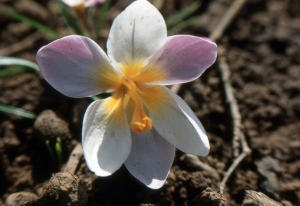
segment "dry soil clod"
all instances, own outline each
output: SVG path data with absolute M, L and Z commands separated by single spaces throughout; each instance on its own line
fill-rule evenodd
M 76 176 L 66 172 L 62 173 L 56 173 L 50 180 L 42 196 L 38 199 L 37 204 L 41 206 L 46 205 L 65 206 L 69 205 L 74 206 L 83 206 L 87 205 L 88 199 L 88 195 L 85 187 L 81 184 L 80 179 L 76 177 Z
M 36 136 L 42 139 L 52 141 L 56 141 L 56 137 L 60 137 L 63 141 L 71 138 L 70 129 L 69 131 L 68 123 L 60 118 L 51 110 L 45 110 L 39 115 L 34 123 L 34 131 Z
M 38 197 L 37 195 L 29 192 L 16 192 L 18 193 L 14 193 L 9 196 L 8 197 L 5 202 L 6 206 L 27 206 L 34 205 Z
M 6 206 L 46 206 L 50 205 L 61 206 L 86 206 L 88 201 L 88 195 L 85 187 L 81 184 L 80 179 L 73 175 L 69 173 L 65 172 L 66 173 L 57 173 L 51 178 L 46 187 L 41 197 L 38 197 L 36 194 L 28 192 L 20 192 L 11 194 L 5 201 Z

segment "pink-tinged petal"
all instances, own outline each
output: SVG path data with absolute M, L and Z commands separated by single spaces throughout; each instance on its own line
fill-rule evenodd
M 157 70 L 160 72 L 156 72 L 165 78 L 155 78 L 148 80 L 150 84 L 157 84 L 166 85 L 189 82 L 197 78 L 210 66 L 215 62 L 217 55 L 217 45 L 209 39 L 186 35 L 177 35 L 175 36 L 168 37 L 166 42 L 163 48 L 163 52 L 159 58 L 155 55 L 149 60 L 149 64 L 142 70 L 140 72 L 137 76 L 147 76 L 149 72 L 153 74 L 153 70 Z
M 104 100 L 94 101 L 88 108 L 85 114 L 83 122 L 82 140 L 84 156 L 90 170 L 99 176 L 107 176 L 115 172 L 125 161 L 130 153 L 131 145 L 131 133 L 123 107 L 122 99 L 117 96 L 113 96 Z
M 48 83 L 57 90 L 66 96 L 78 98 L 81 97 L 85 97 L 95 95 L 104 92 L 113 90 L 119 87 L 121 82 L 121 78 L 112 67 L 104 51 L 91 39 L 84 37 L 75 35 L 71 35 L 57 40 L 41 48 L 37 54 L 37 61 L 43 76 Z
M 88 7 L 94 6 L 98 4 L 102 4 L 106 1 L 104 0 L 88 0 L 85 2 L 85 6 Z
M 200 121 L 199 120 L 187 104 L 178 96 L 165 87 L 159 86 L 150 86 L 148 87 L 139 87 L 140 91 L 146 94 L 152 94 L 150 95 L 141 95 L 144 101 L 149 112 L 149 116 L 152 120 L 153 126 L 160 135 L 177 148 L 182 151 L 186 153 L 194 154 L 200 156 L 206 156 L 208 153 L 210 148 L 208 139 L 205 131 Z
M 136 61 L 142 62 L 147 61 L 152 54 L 158 49 L 163 46 L 166 40 L 167 36 L 166 26 L 163 18 L 157 9 L 151 4 L 145 0 L 137 0 L 127 7 L 114 21 L 110 31 L 109 36 L 107 43 L 108 55 L 113 64 L 116 68 L 121 65 L 127 65 L 132 64 Z
M 162 187 L 168 174 L 175 156 L 175 150 L 174 146 L 169 143 L 164 139 L 153 129 L 152 130 L 139 134 L 132 132 L 132 145 L 131 152 L 124 164 L 133 176 L 144 184 L 153 189 L 157 189 Z

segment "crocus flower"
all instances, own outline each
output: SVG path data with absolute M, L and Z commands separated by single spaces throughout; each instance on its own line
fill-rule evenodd
M 206 133 L 199 120 L 185 102 L 178 96 L 165 86 L 175 84 L 188 82 L 197 78 L 215 61 L 217 53 L 217 45 L 209 39 L 186 35 L 178 35 L 167 37 L 166 25 L 159 11 L 146 0 L 137 0 L 125 9 L 113 22 L 107 43 L 107 55 L 94 41 L 85 37 L 73 35 L 59 39 L 40 49 L 37 55 L 37 60 L 44 78 L 56 89 L 66 96 L 77 98 L 85 97 L 99 94 L 103 92 L 112 92 L 112 96 L 102 100 L 95 101 L 88 107 L 84 117 L 83 124 L 82 139 L 84 155 L 89 169 L 99 176 L 106 176 L 110 175 L 120 168 L 123 162 L 132 175 L 150 188 L 160 188 L 163 184 L 171 167 L 175 153 L 175 147 L 184 152 L 202 156 L 207 155 L 210 147 Z
M 97 4 L 101 4 L 105 2 L 105 0 L 62 0 L 65 4 L 71 7 L 88 7 L 95 6 Z

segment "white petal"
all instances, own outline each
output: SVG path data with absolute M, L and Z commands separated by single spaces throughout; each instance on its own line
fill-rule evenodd
M 107 43 L 108 55 L 112 63 L 116 67 L 120 64 L 129 64 L 135 61 L 145 61 L 157 50 L 162 47 L 166 40 L 167 36 L 166 28 L 165 23 L 163 18 L 157 9 L 146 0 L 137 0 L 127 7 L 114 21 L 109 34 L 109 38 Z
M 167 88 L 160 86 L 150 87 L 148 89 L 142 88 L 141 91 L 145 94 L 143 97 L 145 103 L 149 111 L 149 115 L 152 120 L 153 126 L 162 137 L 163 137 L 177 148 L 182 151 L 186 153 L 194 154 L 200 156 L 206 156 L 208 153 L 210 148 L 208 139 L 202 124 L 187 104 L 178 96 Z
M 123 108 L 122 100 L 111 97 L 106 99 L 93 102 L 88 108 L 85 114 L 83 122 L 82 141 L 84 154 L 87 164 L 91 171 L 95 172 L 96 175 L 101 176 L 108 176 L 117 170 L 125 161 L 130 153 L 131 143 L 131 136 L 129 127 Z
M 124 163 L 127 168 L 131 174 L 144 184 L 153 189 L 157 189 L 162 187 L 168 174 L 175 156 L 175 147 L 169 143 L 164 139 L 153 129 L 148 131 L 141 134 L 137 134 L 132 131 L 132 147 L 131 152 L 128 158 Z
M 80 6 L 78 5 L 84 4 L 85 0 L 62 0 L 65 4 L 71 7 Z

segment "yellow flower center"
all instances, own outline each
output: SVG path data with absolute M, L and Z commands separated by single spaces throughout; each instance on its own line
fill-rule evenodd
M 140 92 L 133 80 L 124 79 L 123 85 L 127 88 L 127 92 L 124 97 L 124 102 L 123 106 L 126 107 L 131 98 L 135 104 L 135 105 L 131 120 L 130 127 L 133 131 L 139 134 L 145 131 L 152 129 L 152 121 L 147 115 L 145 111 L 143 103 L 140 97 Z
M 144 95 L 143 94 L 138 88 L 135 80 L 134 81 L 134 77 L 144 66 L 144 64 L 140 63 L 132 63 L 134 64 L 125 65 L 121 70 L 124 76 L 123 77 L 122 86 L 119 88 L 123 90 L 124 96 L 123 105 L 124 109 L 129 108 L 129 112 L 132 112 L 131 116 L 130 129 L 139 134 L 148 130 L 152 129 L 152 121 L 148 116 L 145 110 L 144 105 L 141 99 L 140 95 Z M 131 104 L 133 103 L 134 105 L 135 106 L 131 105 L 128 107 L 128 105 L 131 100 Z M 131 107 L 131 111 L 130 110 Z
M 117 90 L 113 97 L 111 101 L 107 102 L 107 110 L 110 111 L 114 108 L 116 103 L 114 100 L 120 100 L 123 109 L 127 111 L 131 130 L 139 134 L 152 129 L 152 121 L 148 115 L 148 112 L 145 108 L 145 102 L 142 102 L 147 100 L 147 106 L 151 105 L 153 109 L 156 108 L 154 99 L 154 96 L 161 96 L 157 89 L 153 88 L 156 86 L 151 86 L 152 81 L 153 82 L 159 81 L 165 77 L 165 73 L 164 75 L 159 68 L 155 67 L 150 67 L 144 68 L 145 64 L 141 61 L 127 64 L 123 64 L 121 68 L 117 69 L 122 73 L 122 77 L 115 75 L 111 75 L 111 73 L 103 73 L 99 74 L 106 80 L 109 80 L 109 82 L 102 81 L 101 86 L 108 84 L 107 88 L 115 89 Z M 157 99 L 163 98 L 162 96 Z

